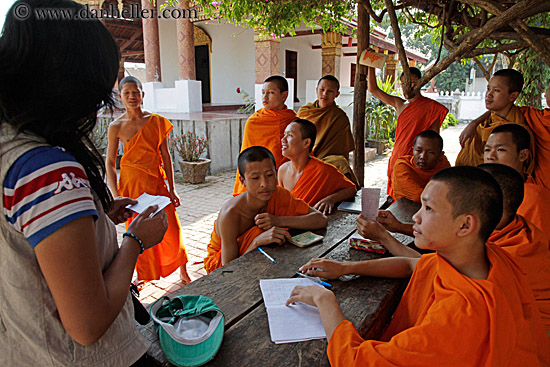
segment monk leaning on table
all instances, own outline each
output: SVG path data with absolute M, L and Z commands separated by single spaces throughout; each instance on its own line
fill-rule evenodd
M 525 121 L 533 133 L 533 136 L 535 140 L 535 154 L 536 158 L 533 173 L 533 179 L 536 184 L 546 188 L 546 189 L 550 189 L 550 108 L 542 109 L 542 110 L 529 107 L 521 107 L 520 109 L 525 119 Z M 548 107 L 550 107 L 550 81 L 546 93 L 546 102 Z
M 241 147 L 241 152 L 252 146 L 263 146 L 272 152 L 275 158 L 277 169 L 285 160 L 282 155 L 281 150 L 281 139 L 288 124 L 297 117 L 295 111 L 286 107 L 285 102 L 288 96 L 288 82 L 284 77 L 276 75 L 266 79 L 262 88 L 262 101 L 264 108 L 257 111 L 248 119 L 245 126 L 243 139 Z M 239 195 L 246 190 L 239 179 L 240 175 L 237 170 L 233 192 L 233 196 Z
M 168 276 L 179 267 L 181 281 L 188 284 L 191 280 L 186 269 L 188 259 L 182 236 L 180 222 L 175 209 L 180 205 L 180 199 L 175 190 L 172 161 L 168 148 L 167 136 L 174 126 L 163 116 L 142 110 L 141 104 L 144 96 L 141 83 L 137 78 L 129 76 L 122 79 L 119 85 L 120 92 L 119 96 L 125 107 L 126 111 L 123 115 L 110 124 L 108 131 L 108 143 L 106 165 L 106 171 L 109 186 L 114 196 L 124 196 L 135 199 L 144 193 L 165 196 L 171 198 L 171 203 L 164 209 L 168 217 L 168 229 L 161 243 L 139 255 L 136 266 L 138 280 L 143 281 L 153 280 Z M 124 152 L 120 165 L 120 178 L 117 183 L 116 159 L 119 141 L 124 145 Z M 132 219 L 126 222 L 127 229 Z M 167 188 L 165 178 L 168 182 Z
M 485 104 L 490 113 L 488 112 L 471 122 L 460 135 L 460 141 L 462 148 L 457 157 L 455 165 L 460 166 L 468 165 L 471 166 L 477 166 L 483 163 L 483 154 L 486 141 L 494 128 L 500 125 L 514 123 L 522 125 L 529 130 L 525 122 L 522 114 L 519 108 L 513 104 L 521 92 L 524 81 L 521 73 L 513 69 L 501 69 L 494 73 L 488 83 L 485 98 Z M 534 139 L 531 139 L 530 154 L 529 160 L 526 169 L 526 174 L 531 174 L 533 170 L 535 160 Z
M 298 117 L 313 122 L 316 127 L 317 131 L 316 141 L 312 148 L 312 155 L 320 159 L 337 167 L 339 171 L 359 187 L 358 181 L 349 163 L 349 153 L 355 149 L 355 144 L 348 117 L 344 111 L 336 104 L 335 100 L 339 95 L 340 84 L 337 78 L 332 75 L 325 75 L 318 82 L 316 90 L 317 101 L 308 103 L 300 108 L 297 113 Z
M 412 277 L 387 329 L 380 340 L 364 340 L 352 324 L 344 318 L 335 296 L 331 291 L 318 286 L 296 287 L 286 304 L 299 301 L 318 307 L 329 342 L 327 352 L 331 366 L 485 366 L 504 367 L 511 366 L 544 366 L 550 364 L 550 341 L 546 334 L 530 287 L 521 270 L 501 248 L 485 244 L 502 216 L 502 193 L 498 184 L 491 175 L 476 167 L 453 167 L 442 170 L 432 177 L 421 196 L 422 208 L 413 216 L 416 247 L 437 251 L 418 258 L 396 257 L 356 262 L 339 262 L 327 259 L 313 259 L 300 269 L 313 275 L 329 278 L 337 278 L 343 274 L 388 277 Z
M 516 212 L 532 222 L 545 233 L 550 233 L 550 189 L 542 186 L 535 183 L 532 176 L 525 174 L 526 169 L 529 159 L 530 136 L 527 130 L 522 126 L 515 124 L 498 125 L 490 135 L 485 146 L 484 157 L 485 163 L 499 163 L 512 167 L 522 175 L 524 182 L 524 199 Z
M 450 165 L 443 151 L 443 140 L 439 134 L 432 130 L 425 130 L 415 137 L 413 148 L 413 154 L 400 157 L 396 161 L 393 173 L 393 196 L 396 201 L 403 197 L 415 202 L 420 203 L 420 196 L 424 188 L 432 176 L 439 171 L 450 166 Z
M 241 153 L 238 158 L 239 178 L 241 182 L 247 189 L 244 193 L 230 199 L 223 205 L 215 222 L 210 241 L 207 247 L 208 254 L 204 261 L 205 270 L 209 273 L 237 258 L 263 245 L 267 245 L 272 243 L 281 244 L 292 238 L 285 228 L 314 229 L 326 227 L 328 223 L 327 218 L 320 212 L 312 208 L 304 201 L 296 198 L 287 190 L 277 185 L 277 173 L 274 158 L 270 151 L 263 147 L 254 146 L 248 148 Z
M 310 155 L 316 139 L 316 127 L 312 122 L 302 119 L 296 119 L 285 128 L 285 133 L 282 139 L 282 155 L 291 160 L 282 165 L 278 171 L 278 184 L 290 191 L 295 196 L 305 201 L 314 208 L 326 215 L 332 213 L 336 204 L 341 201 L 353 198 L 357 192 L 355 184 L 348 179 L 334 166 Z
M 487 242 L 500 247 L 507 252 L 520 267 L 526 275 L 534 295 L 546 329 L 550 338 L 550 242 L 548 236 L 537 227 L 528 219 L 516 213 L 523 199 L 523 180 L 520 174 L 511 167 L 501 164 L 490 163 L 479 165 L 480 168 L 490 173 L 498 182 L 503 192 L 503 216 Z
M 378 87 L 375 74 L 375 69 L 371 67 L 368 72 L 368 91 L 383 102 L 395 108 L 398 116 L 395 135 L 395 143 L 388 164 L 388 188 L 387 193 L 393 196 L 393 170 L 397 159 L 403 156 L 412 154 L 413 141 L 420 132 L 427 130 L 431 130 L 438 132 L 448 112 L 447 108 L 438 102 L 429 98 L 423 96 L 419 92 L 411 98 L 404 99 L 400 97 L 387 94 Z M 419 69 L 413 67 L 410 68 L 411 76 L 411 88 L 416 84 L 421 77 L 421 73 Z M 403 73 L 400 78 L 402 84 L 403 82 Z

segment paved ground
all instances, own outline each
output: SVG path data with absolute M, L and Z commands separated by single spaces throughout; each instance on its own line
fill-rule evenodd
M 203 267 L 202 260 L 206 255 L 206 249 L 217 214 L 223 203 L 231 197 L 235 176 L 235 171 L 221 173 L 215 176 L 208 176 L 205 183 L 197 185 L 186 184 L 176 178 L 176 189 L 181 199 L 182 205 L 177 210 L 182 226 L 185 243 L 189 256 L 188 271 L 193 280 L 206 275 Z M 148 283 L 141 291 L 140 299 L 146 306 L 164 295 L 172 292 L 182 287 L 178 270 L 166 278 Z M 365 164 L 365 187 L 380 187 L 384 193 L 387 183 L 387 165 L 390 153 L 386 153 Z M 458 137 L 465 125 L 461 124 L 447 129 L 441 133 L 444 140 L 444 149 L 449 160 L 453 165 L 460 148 L 458 141 Z M 120 237 L 124 231 L 124 225 L 118 225 L 117 229 Z

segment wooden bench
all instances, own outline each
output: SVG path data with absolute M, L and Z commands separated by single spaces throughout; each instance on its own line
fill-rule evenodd
M 218 305 L 225 315 L 225 332 L 223 342 L 218 354 L 207 366 L 329 366 L 326 350 L 326 340 L 318 340 L 296 343 L 277 345 L 271 342 L 267 317 L 259 285 L 259 279 L 286 278 L 295 277 L 299 267 L 314 257 L 327 257 L 339 260 L 361 260 L 378 258 L 382 255 L 351 249 L 349 245 L 349 238 L 355 230 L 356 214 L 337 212 L 329 217 L 328 229 L 315 232 L 326 236 L 321 243 L 305 248 L 299 248 L 289 243 L 279 246 L 265 246 L 264 248 L 278 263 L 272 263 L 257 251 L 252 251 L 169 295 L 172 297 L 183 294 L 200 294 L 209 297 Z M 330 281 L 346 318 L 351 321 L 365 338 L 379 338 L 389 321 L 399 301 L 406 284 L 406 280 L 347 276 L 339 280 Z M 140 326 L 142 333 L 153 343 L 148 353 L 166 365 L 170 365 L 161 349 L 152 322 L 145 326 Z

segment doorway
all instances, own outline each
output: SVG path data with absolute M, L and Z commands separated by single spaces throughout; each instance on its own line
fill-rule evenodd
M 209 50 L 208 45 L 202 45 L 198 46 L 195 46 L 195 65 L 196 79 L 201 81 L 202 99 L 202 103 L 211 103 L 210 78 L 210 71 Z
M 285 66 L 286 78 L 294 78 L 294 102 L 299 102 L 299 99 L 297 97 L 298 92 L 297 89 L 297 52 L 288 50 L 285 50 Z

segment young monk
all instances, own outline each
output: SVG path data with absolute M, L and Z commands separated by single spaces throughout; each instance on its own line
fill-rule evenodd
M 535 154 L 536 158 L 533 173 L 533 179 L 535 183 L 548 189 L 550 189 L 550 108 L 540 110 L 530 107 L 521 107 L 520 109 L 525 119 L 525 121 L 533 133 L 535 141 Z M 550 80 L 546 92 L 546 104 L 550 107 Z
M 285 133 L 281 141 L 283 156 L 291 160 L 282 165 L 278 171 L 278 181 L 279 185 L 290 191 L 294 196 L 303 200 L 326 215 L 333 212 L 336 203 L 353 198 L 357 192 L 355 184 L 348 179 L 334 166 L 310 155 L 316 139 L 316 126 L 311 122 L 304 119 L 296 119 L 285 128 Z
M 270 151 L 263 147 L 254 146 L 246 149 L 240 154 L 238 160 L 239 178 L 243 186 L 248 189 L 243 194 L 233 198 L 226 202 L 221 209 L 213 229 L 210 242 L 207 247 L 208 254 L 204 261 L 205 270 L 209 273 L 236 258 L 255 249 L 260 246 L 272 243 L 281 244 L 292 238 L 285 228 L 314 229 L 326 227 L 328 222 L 325 216 L 302 200 L 296 198 L 287 190 L 277 185 L 276 161 Z
M 466 165 L 473 166 L 477 166 L 483 163 L 483 150 L 488 137 L 496 126 L 512 123 L 520 124 L 528 129 L 520 110 L 514 103 L 522 89 L 524 81 L 521 73 L 513 69 L 501 69 L 493 74 L 488 83 L 485 98 L 485 102 L 486 108 L 490 111 L 490 115 L 486 114 L 477 119 L 472 121 L 464 130 L 460 137 L 462 148 L 457 157 L 455 165 L 460 166 Z M 531 144 L 530 150 L 531 156 L 527 168 L 527 173 L 531 175 L 534 165 L 534 144 Z
M 106 165 L 106 172 L 109 186 L 114 196 L 124 196 L 135 199 L 144 193 L 165 196 L 171 198 L 171 204 L 165 208 L 168 218 L 169 227 L 161 243 L 157 246 L 144 252 L 138 259 L 136 266 L 138 281 L 149 281 L 168 276 L 179 267 L 181 280 L 185 285 L 191 281 L 186 269 L 188 258 L 183 241 L 180 222 L 175 208 L 181 205 L 179 197 L 175 190 L 172 160 L 168 147 L 167 137 L 174 126 L 162 116 L 143 110 L 141 106 L 144 94 L 141 83 L 136 77 L 128 76 L 121 80 L 119 87 L 119 96 L 126 110 L 124 114 L 109 125 Z M 120 140 L 124 147 L 124 153 L 120 163 L 120 178 L 117 183 L 116 157 Z M 129 219 L 126 223 L 127 228 L 133 219 Z M 165 178 L 168 182 L 167 188 Z
M 339 262 L 327 259 L 314 259 L 300 269 L 311 274 L 331 278 L 347 273 L 371 276 L 392 277 L 412 277 L 389 326 L 380 340 L 364 340 L 350 322 L 345 319 L 332 292 L 319 286 L 296 287 L 286 303 L 303 302 L 318 307 L 329 342 L 327 351 L 331 366 L 358 366 L 362 365 L 389 366 L 428 366 L 432 365 L 461 366 L 540 366 L 550 364 L 550 343 L 547 337 L 529 285 L 518 267 L 502 249 L 485 243 L 502 216 L 502 195 L 499 185 L 491 175 L 476 167 L 453 167 L 441 171 L 434 175 L 422 194 L 422 207 L 414 216 L 415 244 L 420 248 L 437 251 L 418 258 L 397 257 L 358 262 Z
M 393 196 L 393 170 L 397 159 L 403 156 L 412 154 L 413 141 L 420 132 L 427 130 L 432 130 L 439 132 L 440 127 L 448 112 L 447 108 L 438 102 L 429 98 L 422 96 L 420 92 L 415 95 L 411 98 L 404 99 L 400 97 L 391 95 L 385 92 L 378 87 L 375 74 L 375 69 L 371 67 L 368 72 L 368 91 L 383 102 L 395 108 L 398 116 L 395 137 L 395 143 L 388 164 L 388 188 L 387 193 Z M 421 77 L 421 71 L 413 66 L 411 69 L 411 88 L 416 84 Z M 400 78 L 402 84 L 403 82 L 403 73 Z
M 485 163 L 499 163 L 512 167 L 522 175 L 524 182 L 524 198 L 517 212 L 532 222 L 545 233 L 550 233 L 550 190 L 535 183 L 532 177 L 526 174 L 527 163 L 529 159 L 530 136 L 527 130 L 521 126 L 516 124 L 498 125 L 490 135 L 485 146 L 484 157 Z
M 241 152 L 252 146 L 263 146 L 272 152 L 275 157 L 277 169 L 285 161 L 281 153 L 281 139 L 288 124 L 297 117 L 295 111 L 286 107 L 285 102 L 288 95 L 288 82 L 284 77 L 276 75 L 270 77 L 265 80 L 262 88 L 262 100 L 264 108 L 257 111 L 248 119 L 245 126 L 243 139 L 241 147 Z M 240 179 L 241 175 L 237 171 L 233 193 L 233 197 L 247 190 L 242 184 Z
M 336 104 L 335 100 L 339 95 L 340 84 L 337 78 L 332 75 L 325 75 L 318 82 L 316 90 L 317 100 L 301 107 L 298 111 L 297 116 L 310 121 L 314 123 L 317 129 L 317 136 L 316 141 L 312 149 L 312 155 L 326 162 L 334 165 L 347 177 L 359 187 L 357 179 L 349 163 L 349 153 L 355 149 L 355 144 L 348 117 L 342 109 Z
M 480 168 L 490 173 L 498 182 L 503 192 L 503 217 L 489 238 L 488 242 L 497 246 L 508 252 L 514 261 L 521 267 L 529 282 L 546 329 L 550 338 L 550 242 L 547 235 L 537 228 L 530 220 L 516 213 L 523 199 L 523 179 L 520 174 L 511 167 L 500 164 L 481 164 Z
M 431 177 L 437 172 L 444 168 L 451 167 L 443 151 L 443 140 L 439 134 L 432 130 L 426 130 L 417 135 L 414 141 L 413 150 L 413 155 L 406 155 L 397 159 L 393 173 L 393 197 L 396 201 L 403 197 L 415 202 L 420 203 L 420 195 Z

